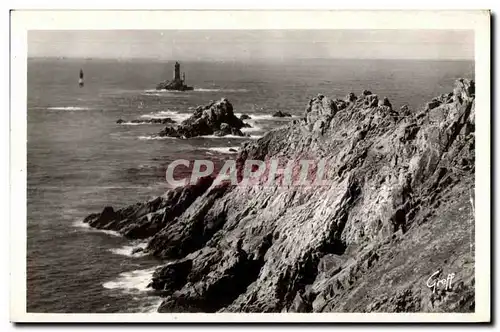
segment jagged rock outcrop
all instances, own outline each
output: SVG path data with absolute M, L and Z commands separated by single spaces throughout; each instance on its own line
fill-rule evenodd
M 383 97 L 385 98 L 379 103 L 379 106 L 384 106 L 389 107 L 390 110 L 392 110 L 392 105 L 387 97 Z
M 336 100 L 335 98 L 335 103 L 337 107 L 338 110 L 342 110 L 346 108 L 349 104 L 349 102 L 347 102 L 341 99 L 337 98 Z
M 289 113 L 278 110 L 274 113 L 273 113 L 272 117 L 278 117 L 282 118 L 285 117 L 289 117 L 293 116 Z
M 213 177 L 203 177 L 195 184 L 189 185 L 185 187 L 178 187 L 151 201 L 143 203 L 138 203 L 115 211 L 112 207 L 108 206 L 100 213 L 95 213 L 88 216 L 83 221 L 96 229 L 111 230 L 117 231 L 129 238 L 136 239 L 142 239 L 150 237 L 158 233 L 160 230 L 169 225 L 180 215 L 200 196 L 209 188 L 213 181 Z
M 251 126 L 245 123 L 233 114 L 233 105 L 226 99 L 224 98 L 216 102 L 212 102 L 207 105 L 197 107 L 192 116 L 185 120 L 178 126 L 167 126 L 157 135 L 181 138 L 187 138 L 206 135 L 224 136 L 229 134 L 239 136 L 246 136 L 240 129 Z
M 151 283 L 147 286 L 156 290 L 163 291 L 168 292 L 166 293 L 172 292 L 181 287 L 186 283 L 186 279 L 188 275 L 192 268 L 192 261 L 188 259 L 189 260 L 181 260 L 167 265 L 156 270 L 153 275 Z
M 157 84 L 156 89 L 157 90 L 166 90 L 185 91 L 189 91 L 194 90 L 194 88 L 190 86 L 185 85 L 183 81 L 181 80 L 174 80 L 170 81 L 166 80 Z
M 161 289 L 165 298 L 159 310 L 163 312 L 400 312 L 469 312 L 474 310 L 474 224 L 473 207 L 475 151 L 474 127 L 475 87 L 473 81 L 459 79 L 453 93 L 438 97 L 439 105 L 412 112 L 407 107 L 395 112 L 387 99 L 379 104 L 377 96 L 368 91 L 355 98 L 349 95 L 346 108 L 340 109 L 334 99 L 319 95 L 310 101 L 303 117 L 267 134 L 259 140 L 243 143 L 236 162 L 240 167 L 247 158 L 268 161 L 273 158 L 284 160 L 326 160 L 325 183 L 309 186 L 286 184 L 270 186 L 256 184 L 251 186 L 207 185 L 176 211 L 175 199 L 164 210 L 162 199 L 155 211 L 169 220 L 150 240 L 146 251 L 175 263 L 157 271 L 152 283 L 156 289 Z M 89 217 L 91 224 L 112 229 L 137 222 L 136 215 L 106 208 L 103 213 Z M 427 286 L 428 279 L 438 270 L 437 279 L 455 272 L 452 287 L 433 290 Z M 148 203 L 141 205 L 144 210 L 157 207 Z M 280 174 L 276 181 L 284 180 Z
M 346 96 L 345 101 L 347 104 L 352 103 L 353 103 L 357 100 L 357 96 L 353 93 L 352 92 L 350 93 Z

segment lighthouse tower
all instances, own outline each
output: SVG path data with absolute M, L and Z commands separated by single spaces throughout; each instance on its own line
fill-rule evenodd
M 186 91 L 190 91 L 194 90 L 194 87 L 185 85 L 186 80 L 186 76 L 184 72 L 183 71 L 182 76 L 181 78 L 180 64 L 176 61 L 174 65 L 173 76 L 173 80 L 166 80 L 158 84 L 156 88 L 158 90 L 163 90 Z
M 181 80 L 180 75 L 180 64 L 177 62 L 176 61 L 174 68 L 174 82 L 179 81 Z

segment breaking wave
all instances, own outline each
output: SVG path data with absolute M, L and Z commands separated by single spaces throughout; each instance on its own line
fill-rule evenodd
M 96 229 L 98 228 L 89 227 L 91 226 L 87 223 L 85 223 L 81 220 L 78 220 L 72 224 L 74 225 L 72 226 L 84 229 L 89 232 L 100 233 L 104 233 L 112 236 L 121 237 L 122 235 L 118 232 L 110 230 Z
M 118 289 L 123 291 L 126 293 L 143 292 L 148 290 L 147 286 L 148 286 L 151 280 L 152 276 L 154 272 L 159 266 L 147 269 L 141 270 L 135 270 L 127 272 L 120 273 L 117 279 L 103 283 L 102 286 L 107 289 Z
M 143 125 L 150 124 L 152 123 L 144 123 L 128 122 L 123 122 L 119 124 L 121 125 L 134 126 L 139 125 Z
M 159 140 L 174 139 L 178 139 L 174 137 L 162 136 L 157 136 L 151 135 L 149 136 L 139 136 L 138 139 L 141 140 Z
M 284 120 L 288 120 L 299 117 L 295 115 L 293 115 L 290 117 L 282 117 L 284 118 L 278 117 L 273 117 L 272 114 L 259 114 L 241 113 L 235 113 L 235 116 L 239 117 L 244 114 L 245 114 L 251 117 L 251 119 L 243 120 L 252 123 L 252 121 L 256 121 L 273 120 L 277 121 Z
M 199 137 L 208 138 L 215 138 L 220 139 L 218 138 L 225 139 L 229 138 L 246 139 L 258 139 L 262 137 L 264 135 L 255 135 L 247 136 L 229 135 L 222 136 L 210 135 L 204 135 Z
M 253 123 L 251 128 L 241 128 L 241 131 L 244 133 L 249 132 L 253 132 L 262 131 L 262 128 L 254 124 Z
M 215 147 L 205 148 L 205 150 L 212 151 L 225 154 L 233 154 L 237 153 L 239 148 L 238 146 L 233 146 L 235 147 Z M 237 150 L 235 151 L 229 151 L 232 149 Z
M 65 106 L 63 107 L 49 107 L 46 109 L 51 110 L 57 110 L 74 111 L 78 111 L 91 110 L 93 109 L 88 107 L 74 106 Z
M 144 251 L 134 252 L 135 250 L 140 249 L 144 250 L 147 246 L 148 242 L 147 241 L 144 241 L 140 242 L 135 242 L 131 244 L 129 244 L 119 248 L 115 248 L 109 249 L 109 251 L 115 254 L 130 257 L 141 257 L 147 255 Z
M 174 111 L 169 111 L 171 110 L 167 111 L 164 111 L 154 112 L 147 114 L 145 114 L 141 115 L 141 118 L 152 119 L 160 119 L 169 117 L 170 118 L 178 122 L 181 122 L 191 116 L 191 114 L 185 113 L 181 113 Z
M 249 92 L 249 90 L 247 89 L 233 89 L 215 88 L 195 88 L 194 91 L 197 92 L 237 92 Z

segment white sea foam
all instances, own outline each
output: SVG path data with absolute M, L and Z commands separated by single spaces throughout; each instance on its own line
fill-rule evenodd
M 119 124 L 122 125 L 133 126 L 142 125 L 162 125 L 159 123 L 143 122 L 123 122 Z
M 133 252 L 133 251 L 139 248 L 144 249 L 147 247 L 148 242 L 147 241 L 144 241 L 140 242 L 135 242 L 131 244 L 125 245 L 123 247 L 117 248 L 109 249 L 109 251 L 115 254 L 130 257 L 141 257 L 146 255 L 146 253 L 142 251 L 134 253 Z
M 149 290 L 147 287 L 151 281 L 152 275 L 157 267 L 152 267 L 152 268 L 141 270 L 135 270 L 119 274 L 118 278 L 114 280 L 103 283 L 102 286 L 107 289 L 118 289 L 128 293 L 133 292 L 141 292 Z
M 74 106 L 66 106 L 64 107 L 49 107 L 46 109 L 53 110 L 58 110 L 73 111 L 78 111 L 89 110 L 93 109 L 88 107 Z
M 170 118 L 178 122 L 181 122 L 186 119 L 190 117 L 192 115 L 189 113 L 181 113 L 174 111 L 161 111 L 157 112 L 153 112 L 148 114 L 141 115 L 142 118 L 151 119 L 157 119 Z
M 141 123 L 127 122 L 123 122 L 119 124 L 122 125 L 126 125 L 133 126 L 147 124 L 151 124 L 149 123 Z
M 254 121 L 277 120 L 276 121 L 284 120 L 288 120 L 293 118 L 297 118 L 299 116 L 293 115 L 290 117 L 282 117 L 284 118 L 277 117 L 273 117 L 272 114 L 260 114 L 242 113 L 235 113 L 235 116 L 239 117 L 244 114 L 248 115 L 251 119 L 242 120 L 251 123 Z
M 174 137 L 162 136 L 139 136 L 138 139 L 143 140 L 159 140 L 174 139 L 178 139 Z
M 179 91 L 175 90 L 161 90 L 151 89 L 143 90 L 143 94 L 150 95 L 160 96 L 164 96 L 169 94 L 173 94 L 186 95 L 186 93 L 199 92 L 229 92 L 227 93 L 236 92 L 249 92 L 249 90 L 247 89 L 239 88 L 241 89 L 221 88 L 194 88 L 194 90 Z
M 216 88 L 195 88 L 194 91 L 199 92 L 249 92 L 249 90 L 245 89 L 234 89 Z
M 162 298 L 158 299 L 158 297 L 153 297 L 155 298 L 151 298 L 151 301 L 148 301 L 148 303 L 144 305 L 139 309 L 141 314 L 142 313 L 155 314 L 161 314 L 159 313 L 158 313 L 158 309 L 164 299 Z
M 246 132 L 254 132 L 261 131 L 262 129 L 262 128 L 254 124 L 253 123 L 251 128 L 241 128 L 241 131 L 245 133 Z
M 251 135 L 250 137 L 246 136 L 230 135 L 221 136 L 211 135 L 204 135 L 199 137 L 208 138 L 223 138 L 227 139 L 228 138 L 247 139 L 258 139 L 262 137 L 262 135 Z
M 204 150 L 214 151 L 219 153 L 228 154 L 235 154 L 239 148 L 240 147 L 237 146 L 233 147 L 213 147 L 207 148 Z M 236 150 L 236 152 L 232 151 L 229 150 L 232 149 Z
M 272 119 L 272 115 L 268 114 L 260 114 L 242 113 L 234 113 L 235 116 L 239 118 L 240 117 L 244 114 L 248 115 L 252 119 L 248 119 L 242 121 L 262 120 L 267 119 Z
M 166 96 L 174 94 L 181 95 L 185 94 L 185 92 L 190 92 L 188 91 L 167 90 L 161 90 L 151 89 L 147 89 L 142 91 L 143 93 L 141 94 L 145 95 L 162 96 Z
M 79 220 L 78 220 L 73 223 L 74 228 L 75 227 L 76 227 L 84 229 L 89 232 L 104 233 L 112 236 L 121 237 L 122 235 L 118 232 L 111 230 L 107 230 L 99 229 L 91 227 L 88 223 L 84 223 L 83 221 Z

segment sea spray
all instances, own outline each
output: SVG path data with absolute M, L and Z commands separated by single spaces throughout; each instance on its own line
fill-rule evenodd
M 154 272 L 160 266 L 157 266 L 146 269 L 129 271 L 120 273 L 116 279 L 103 283 L 102 286 L 107 289 L 120 290 L 125 293 L 130 294 L 141 292 L 145 292 L 149 290 L 148 286 L 151 280 L 152 276 Z
M 142 257 L 148 254 L 143 250 L 147 247 L 148 242 L 146 241 L 135 241 L 135 242 L 123 246 L 119 248 L 113 248 L 108 250 L 116 255 L 120 255 L 130 257 Z

